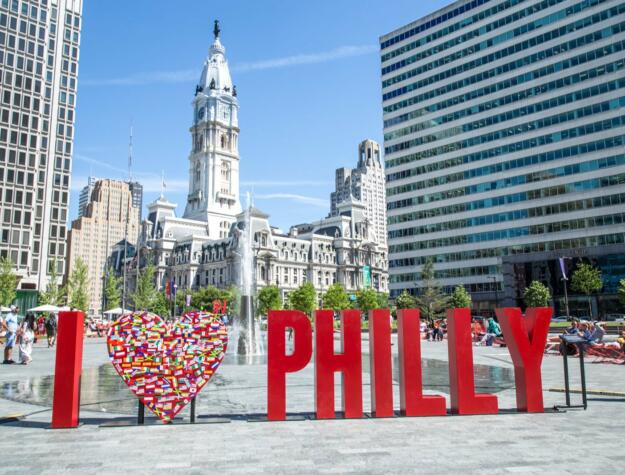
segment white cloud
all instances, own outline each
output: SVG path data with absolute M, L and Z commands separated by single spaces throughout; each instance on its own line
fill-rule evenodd
M 342 46 L 329 51 L 309 54 L 301 54 L 279 58 L 236 64 L 232 66 L 233 71 L 241 72 L 281 68 L 302 65 L 323 63 L 345 58 L 365 55 L 378 51 L 377 45 L 362 45 L 360 46 Z
M 301 186 L 324 186 L 329 184 L 329 181 L 315 180 L 253 180 L 249 181 L 241 181 L 240 185 L 248 187 L 260 187 Z
M 317 207 L 328 208 L 329 204 L 328 200 L 320 198 L 296 194 L 284 193 L 271 193 L 269 194 L 256 194 L 253 196 L 254 200 L 290 200 L 295 201 L 299 203 L 306 204 Z
M 378 45 L 358 45 L 356 46 L 342 46 L 328 51 L 306 54 L 301 54 L 278 58 L 233 64 L 231 70 L 241 73 L 253 71 L 282 68 L 303 65 L 324 63 L 346 58 L 367 55 L 378 51 Z M 118 78 L 80 79 L 80 86 L 132 86 L 154 84 L 164 84 L 192 82 L 199 77 L 199 71 L 195 69 L 183 69 L 185 70 L 141 72 Z

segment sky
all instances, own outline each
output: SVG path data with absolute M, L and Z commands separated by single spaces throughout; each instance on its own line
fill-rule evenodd
M 356 165 L 358 143 L 368 137 L 382 143 L 382 126 L 379 37 L 448 4 L 450 0 L 315 0 L 232 0 L 228 1 L 162 0 L 89 0 L 84 2 L 70 218 L 77 217 L 78 193 L 90 177 L 127 179 L 129 131 L 133 129 L 133 177 L 144 185 L 144 206 L 160 195 L 162 173 L 165 177 L 167 199 L 178 204 L 177 215 L 183 214 L 188 188 L 188 157 L 190 149 L 191 101 L 211 42 L 214 19 L 220 19 L 222 41 L 238 93 L 239 103 L 241 196 L 251 192 L 255 206 L 269 214 L 271 223 L 287 231 L 290 225 L 320 219 L 328 215 L 335 168 Z

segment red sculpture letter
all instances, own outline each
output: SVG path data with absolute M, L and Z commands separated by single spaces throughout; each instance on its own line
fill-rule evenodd
M 51 427 L 55 429 L 64 428 L 74 428 L 78 426 L 79 420 L 80 380 L 82 365 L 83 338 L 84 326 L 84 316 L 82 312 L 76 311 L 72 312 L 59 312 L 58 337 L 56 355 L 53 400 L 52 420 Z
M 525 317 L 522 316 L 520 308 L 508 308 L 496 309 L 497 316 L 513 361 L 515 372 L 515 377 L 517 409 L 524 412 L 544 412 L 541 372 L 541 366 L 553 309 L 545 307 L 537 308 L 527 308 Z
M 400 405 L 402 416 L 433 416 L 446 414 L 445 400 L 444 396 L 424 396 L 422 390 L 422 373 L 420 343 L 420 313 L 418 309 L 403 309 L 397 311 L 398 327 L 400 395 Z
M 268 316 L 268 386 L 267 390 L 268 404 L 268 420 L 286 420 L 286 373 L 299 371 L 307 365 L 312 355 L 312 329 L 309 319 L 303 312 L 292 310 L 270 310 Z M 292 328 L 294 335 L 294 349 L 292 354 L 286 355 L 285 334 L 285 328 Z
M 471 317 L 469 308 L 447 309 L 448 348 L 449 362 L 451 413 L 463 415 L 472 414 L 494 414 L 498 412 L 498 405 L 497 396 L 490 394 L 476 394 L 474 384 L 473 361 L 471 329 Z
M 356 310 L 346 310 L 341 313 L 341 354 L 334 354 L 333 315 L 333 310 L 316 310 L 315 315 L 315 395 L 316 417 L 320 419 L 330 419 L 335 417 L 334 397 L 335 393 L 334 382 L 334 372 L 341 372 L 342 378 L 342 408 L 345 418 L 363 418 L 362 390 L 362 377 L 360 311 Z
M 393 404 L 392 365 L 391 342 L 391 330 L 390 309 L 376 309 L 369 312 L 369 340 L 370 354 L 371 398 L 371 406 L 372 412 L 375 417 L 394 417 Z

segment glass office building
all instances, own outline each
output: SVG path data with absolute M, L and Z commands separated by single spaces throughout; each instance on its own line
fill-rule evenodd
M 580 258 L 602 267 L 605 282 L 603 297 L 594 299 L 595 312 L 614 311 L 614 294 L 619 279 L 625 277 L 625 45 L 625 2 L 600 0 L 462 0 L 380 38 L 381 45 L 384 134 L 389 241 L 390 286 L 393 297 L 405 289 L 418 294 L 422 265 L 432 258 L 439 282 L 448 289 L 462 283 L 472 293 L 475 309 L 484 313 L 495 304 L 518 305 L 524 289 L 534 278 L 549 285 L 559 306 L 564 287 L 558 259 L 563 257 L 568 274 Z M 577 297 L 571 296 L 572 314 L 576 312 Z

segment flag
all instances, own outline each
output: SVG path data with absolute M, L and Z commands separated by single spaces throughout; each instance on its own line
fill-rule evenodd
M 568 280 L 567 276 L 566 275 L 566 271 L 565 267 L 564 258 L 562 257 L 559 258 L 559 263 L 562 276 L 562 277 L 564 280 Z

